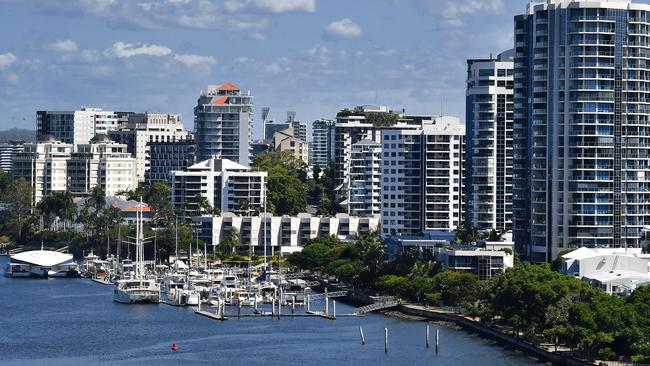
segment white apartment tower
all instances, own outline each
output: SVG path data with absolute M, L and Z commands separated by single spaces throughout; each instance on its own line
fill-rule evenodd
M 467 207 L 466 220 L 472 227 L 481 231 L 497 230 L 504 231 L 512 230 L 512 182 L 513 166 L 512 162 L 513 100 L 513 51 L 506 51 L 495 58 L 483 59 L 471 59 L 467 61 L 468 65 L 466 100 L 467 153 L 466 168 L 467 176 L 466 199 Z
M 67 164 L 73 150 L 73 145 L 56 140 L 53 136 L 40 136 L 38 143 L 25 143 L 23 151 L 16 154 L 13 161 L 12 174 L 17 178 L 25 178 L 32 188 L 32 204 L 35 205 L 40 202 L 41 198 L 55 192 L 65 192 L 67 189 Z
M 209 86 L 206 94 L 202 91 L 198 100 L 197 105 L 194 109 L 195 123 L 195 137 L 197 144 L 197 160 L 207 160 L 214 156 L 221 159 L 227 159 L 246 166 L 250 165 L 252 150 L 251 146 L 253 115 L 253 97 L 249 93 L 242 93 L 238 87 L 230 83 L 219 86 Z
M 179 114 L 155 113 L 137 113 L 129 115 L 128 123 L 123 124 L 118 130 L 110 132 L 109 135 L 112 139 L 120 143 L 126 144 L 130 153 L 136 158 L 136 169 L 138 182 L 144 182 L 146 173 L 149 168 L 150 149 L 149 144 L 162 142 L 165 143 L 171 143 L 187 139 L 189 135 L 188 131 L 184 127 Z
M 351 216 L 366 217 L 372 217 L 381 213 L 381 145 L 375 141 L 369 140 L 362 140 L 352 145 L 350 153 L 347 177 L 347 199 L 345 203 L 348 208 L 348 212 Z
M 175 207 L 183 212 L 183 216 L 187 218 L 194 216 L 200 216 L 200 209 L 199 204 L 202 196 L 212 208 L 217 208 L 224 212 L 231 212 L 238 215 L 249 216 L 255 213 L 263 212 L 263 200 L 265 196 L 267 172 L 252 172 L 250 168 L 226 159 L 211 158 L 189 167 L 184 171 L 175 171 L 171 172 L 172 192 L 172 202 Z
M 347 181 L 347 174 L 349 170 L 348 161 L 353 144 L 363 140 L 370 140 L 381 144 L 381 130 L 383 126 L 370 120 L 367 116 L 372 115 L 389 115 L 390 111 L 388 107 L 384 106 L 359 106 L 351 110 L 346 110 L 342 111 L 338 114 L 334 130 L 335 139 L 334 144 L 334 157 L 335 177 L 337 185 L 344 185 Z
M 74 111 L 37 111 L 37 137 L 51 135 L 56 139 L 69 144 L 87 144 L 97 134 L 106 134 L 110 131 L 117 130 L 120 125 L 127 122 L 130 112 L 119 112 L 105 111 L 99 108 L 84 108 Z
M 386 128 L 382 130 L 382 175 L 381 192 L 382 196 L 381 225 L 384 235 L 402 235 L 411 236 L 420 235 L 427 231 L 451 231 L 456 229 L 462 220 L 464 212 L 464 172 L 465 128 L 456 117 L 410 117 L 421 125 L 417 128 Z
M 67 163 L 68 175 L 68 191 L 77 196 L 89 194 L 92 188 L 99 186 L 106 196 L 115 196 L 120 192 L 135 189 L 138 185 L 136 174 L 136 160 L 127 150 L 127 146 L 114 141 L 104 134 L 98 134 L 90 140 L 89 144 L 78 144 Z
M 11 172 L 12 170 L 13 160 L 17 153 L 23 151 L 24 147 L 24 141 L 11 141 L 6 143 L 0 143 L 0 170 L 7 172 Z
M 650 102 L 647 93 L 650 76 L 648 72 L 650 13 L 650 5 L 624 0 L 550 1 L 529 3 L 526 12 L 514 18 L 515 54 L 514 87 L 514 115 L 515 167 L 513 194 L 514 238 L 518 249 L 530 260 L 540 262 L 553 260 L 562 249 L 577 247 L 641 247 L 644 227 L 650 223 Z

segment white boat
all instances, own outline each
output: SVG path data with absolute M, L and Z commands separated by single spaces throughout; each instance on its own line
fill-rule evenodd
M 160 289 L 155 280 L 145 279 L 138 280 L 137 278 L 132 280 L 120 280 L 116 282 L 114 290 L 114 300 L 118 302 L 131 304 L 138 303 L 149 303 L 158 304 L 160 301 Z
M 262 304 L 263 298 L 261 294 L 257 292 L 245 291 L 238 291 L 234 293 L 233 300 L 233 304 L 237 306 L 254 306 L 258 304 Z
M 27 277 L 50 278 L 73 277 L 79 277 L 79 267 L 73 260 L 73 256 L 70 254 L 44 250 L 37 250 L 19 253 L 11 256 L 5 272 L 6 277 Z
M 141 303 L 160 303 L 160 286 L 155 280 L 146 277 L 144 262 L 144 243 L 143 228 L 142 209 L 143 205 L 141 201 L 137 211 L 135 246 L 136 246 L 136 260 L 134 265 L 135 273 L 133 278 L 120 280 L 115 283 L 114 292 L 114 301 L 128 304 Z

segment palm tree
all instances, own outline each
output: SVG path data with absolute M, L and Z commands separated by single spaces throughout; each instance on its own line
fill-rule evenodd
M 233 227 L 229 227 L 231 228 L 226 229 L 223 235 L 223 239 L 221 241 L 218 246 L 223 254 L 230 252 L 234 253 L 236 248 L 240 245 L 240 235 L 238 230 Z

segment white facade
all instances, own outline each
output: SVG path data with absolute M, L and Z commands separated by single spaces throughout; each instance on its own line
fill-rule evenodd
M 183 211 L 185 218 L 200 215 L 198 196 L 204 197 L 211 207 L 219 209 L 223 212 L 231 212 L 241 215 L 250 215 L 251 213 L 263 211 L 263 200 L 265 196 L 267 172 L 252 172 L 250 168 L 226 159 L 211 158 L 189 167 L 186 171 L 175 171 L 171 173 L 172 191 L 172 203 L 178 209 Z
M 214 156 L 233 161 L 248 166 L 251 162 L 252 146 L 251 148 L 253 115 L 253 96 L 249 93 L 243 94 L 237 86 L 231 84 L 226 84 L 219 86 L 209 86 L 207 94 L 202 91 L 194 110 L 195 120 L 195 138 L 197 142 L 197 160 L 206 160 Z
M 371 140 L 362 140 L 352 145 L 350 152 L 346 186 L 347 190 L 347 198 L 346 205 L 351 216 L 368 217 L 381 214 L 381 145 Z
M 608 294 L 628 295 L 638 287 L 650 284 L 650 255 L 642 254 L 640 248 L 590 248 L 582 247 L 562 256 L 562 267 L 560 271 L 562 274 L 584 280 L 597 287 L 601 288 Z
M 75 195 L 88 195 L 93 187 L 99 186 L 106 196 L 116 196 L 119 192 L 136 189 L 138 185 L 136 177 L 136 160 L 127 150 L 127 146 L 113 141 L 105 135 L 101 134 L 91 139 L 89 144 L 78 144 L 67 165 L 68 173 L 68 191 Z
M 116 141 L 122 143 L 127 144 L 129 152 L 133 154 L 137 162 L 137 178 L 139 182 L 144 182 L 149 165 L 150 149 L 148 143 L 169 142 L 174 142 L 187 139 L 189 135 L 188 131 L 184 128 L 179 114 L 153 113 L 138 113 L 129 115 L 128 123 L 120 126 L 119 130 L 112 132 L 108 135 Z
M 342 240 L 351 240 L 357 235 L 364 235 L 377 229 L 379 224 L 378 218 L 366 218 L 352 217 L 341 213 L 335 217 L 315 217 L 308 214 L 301 214 L 297 217 L 282 216 L 284 217 L 268 216 L 242 217 L 229 214 L 225 214 L 221 216 L 207 216 L 195 217 L 191 220 L 201 228 L 200 237 L 209 245 L 218 244 L 224 237 L 224 233 L 231 228 L 237 229 L 240 234 L 241 246 L 247 251 L 252 245 L 254 253 L 262 253 L 264 249 L 264 230 L 266 226 L 266 239 L 268 255 L 272 250 L 284 253 L 292 253 L 301 250 L 310 239 L 329 235 L 333 235 Z
M 32 204 L 35 205 L 40 202 L 41 198 L 55 192 L 65 192 L 67 189 L 67 164 L 73 150 L 73 145 L 61 142 L 50 136 L 43 136 L 38 143 L 29 143 L 24 145 L 24 151 L 17 153 L 14 158 L 12 172 L 15 178 L 25 178 L 32 188 Z
M 24 148 L 24 142 L 13 141 L 6 143 L 0 143 L 0 170 L 7 172 L 11 172 L 13 163 L 13 160 L 17 153 L 22 152 Z
M 507 51 L 494 58 L 468 60 L 466 125 L 467 129 L 467 220 L 473 228 L 483 231 L 488 231 L 493 229 L 503 231 L 512 230 L 512 178 L 513 166 L 512 162 L 513 150 L 512 130 L 513 124 L 512 100 L 513 96 L 513 70 L 512 51 Z
M 37 111 L 37 137 L 51 135 L 63 142 L 73 144 L 87 144 L 97 134 L 106 134 L 111 131 L 117 130 L 120 125 L 127 122 L 130 112 L 121 112 L 105 111 L 99 108 L 84 108 L 74 111 Z
M 480 280 L 486 280 L 503 273 L 506 269 L 514 267 L 514 243 L 510 243 L 509 251 L 487 248 L 480 248 L 469 246 L 455 246 L 439 248 L 435 249 L 435 258 L 444 268 L 456 271 L 470 272 L 477 275 Z
M 435 118 L 419 118 L 420 124 L 419 128 L 385 128 L 382 132 L 382 227 L 384 235 L 396 235 L 417 236 L 426 231 L 454 231 L 462 220 L 464 209 L 463 199 L 464 189 L 464 152 L 465 128 L 456 117 L 437 117 Z

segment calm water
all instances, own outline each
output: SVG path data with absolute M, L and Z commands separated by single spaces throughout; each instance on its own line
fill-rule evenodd
M 304 318 L 273 320 L 269 318 L 235 318 L 221 322 L 195 315 L 190 308 L 176 308 L 165 305 L 125 305 L 112 302 L 112 289 L 86 280 L 44 280 L 12 279 L 1 276 L 0 281 L 0 365 L 32 365 L 36 364 L 59 365 L 96 364 L 142 365 L 183 364 L 271 365 L 509 365 L 529 365 L 535 363 L 524 356 L 507 351 L 496 345 L 453 329 L 440 327 L 441 350 L 437 356 L 432 348 L 427 351 L 424 346 L 425 323 L 402 321 L 379 315 L 371 315 L 360 318 L 343 318 L 333 321 L 317 318 Z M 385 354 L 383 348 L 383 327 L 389 327 L 389 353 Z M 363 326 L 367 344 L 362 347 L 359 342 L 358 325 Z M 337 303 L 337 313 L 351 313 L 353 308 Z M 174 353 L 169 349 L 172 343 L 178 343 L 179 351 Z M 1 256 L 0 265 L 4 269 L 7 259 Z M 432 341 L 437 326 L 432 324 Z

